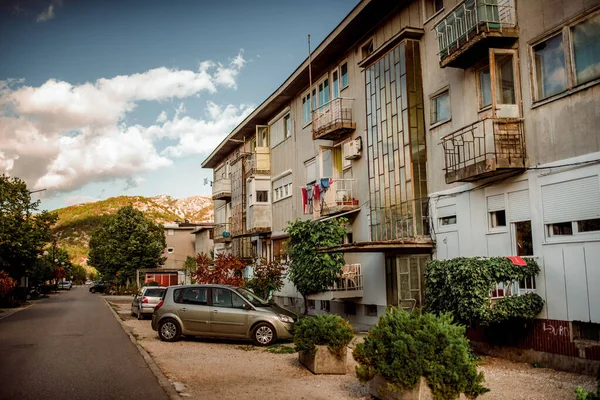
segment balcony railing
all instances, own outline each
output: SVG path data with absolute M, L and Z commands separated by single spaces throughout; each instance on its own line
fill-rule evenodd
M 355 179 L 335 179 L 323 178 L 317 182 L 320 194 L 318 200 L 314 199 L 315 205 L 314 211 L 318 211 L 320 215 L 328 215 L 360 208 L 360 204 L 355 187 L 356 183 Z M 310 213 L 312 210 L 306 210 Z
M 532 276 L 527 278 L 520 281 L 504 282 L 497 283 L 490 293 L 490 296 L 493 304 L 495 300 L 507 297 L 514 296 L 520 296 L 529 293 L 536 293 L 536 286 L 535 277 Z
M 255 203 L 248 207 L 247 215 L 246 220 L 246 234 L 257 234 L 271 232 L 271 203 Z
M 309 300 L 328 300 L 341 299 L 360 298 L 364 296 L 363 277 L 362 268 L 361 264 L 347 264 L 342 267 L 342 272 L 338 279 L 335 281 L 333 286 L 327 290 L 319 293 L 309 295 Z
M 312 112 L 312 125 L 313 139 L 317 139 L 336 140 L 349 133 L 355 130 L 356 126 L 352 118 L 352 107 L 353 99 L 341 98 L 336 98 L 318 108 Z
M 254 153 L 251 154 L 246 160 L 246 176 L 259 175 L 270 175 L 270 152 L 268 147 L 257 147 Z
M 213 241 L 216 243 L 226 243 L 231 242 L 232 238 L 231 237 L 231 225 L 228 223 L 224 223 L 220 224 L 215 224 L 214 231 L 214 237 Z
M 213 182 L 212 189 L 212 200 L 228 199 L 232 198 L 231 197 L 231 178 L 222 178 Z
M 492 38 L 498 41 L 505 39 L 515 39 L 518 35 L 515 0 L 465 0 L 450 11 L 435 27 L 437 33 L 440 59 L 440 64 L 443 68 L 447 66 L 465 68 L 472 64 L 476 59 L 470 60 L 465 51 L 469 50 L 484 39 Z
M 459 181 L 470 182 L 515 170 L 526 168 L 527 162 L 522 119 L 496 119 L 488 118 L 476 122 L 460 129 L 442 138 L 445 157 L 445 176 L 447 184 Z

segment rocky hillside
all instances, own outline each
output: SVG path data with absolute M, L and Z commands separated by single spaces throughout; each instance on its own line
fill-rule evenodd
M 208 196 L 197 196 L 181 199 L 174 199 L 167 195 L 160 195 L 155 197 L 129 196 L 121 196 L 95 202 L 76 205 L 56 210 L 60 218 L 54 228 L 54 232 L 58 240 L 58 244 L 69 252 L 74 263 L 85 265 L 87 259 L 89 238 L 94 230 L 109 216 L 116 213 L 119 208 L 130 204 L 156 222 L 162 224 L 176 221 L 205 222 L 214 220 L 214 212 L 212 199 Z

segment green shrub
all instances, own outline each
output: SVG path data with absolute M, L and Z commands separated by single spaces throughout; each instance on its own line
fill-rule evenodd
M 416 386 L 421 377 L 425 378 L 435 399 L 447 399 L 458 398 L 462 392 L 469 398 L 474 398 L 490 390 L 483 386 L 484 375 L 477 372 L 476 364 L 470 350 L 469 343 L 465 336 L 465 327 L 454 324 L 451 315 L 445 314 L 438 317 L 432 314 L 422 313 L 418 308 L 411 313 L 394 308 L 390 308 L 369 332 L 363 343 L 358 344 L 352 354 L 359 364 L 356 368 L 357 377 L 364 382 L 372 379 L 377 373 L 387 380 L 395 390 L 407 390 Z
M 316 350 L 316 345 L 326 345 L 331 352 L 337 357 L 342 359 L 345 349 L 354 337 L 353 329 L 346 320 L 337 315 L 331 314 L 321 314 L 313 317 L 307 317 L 300 319 L 295 326 L 294 341 L 295 347 L 297 351 L 307 354 L 315 354 Z
M 592 392 L 587 392 L 584 388 L 580 387 L 579 386 L 576 390 L 576 400 L 600 400 L 600 366 L 597 373 L 597 380 L 596 393 Z

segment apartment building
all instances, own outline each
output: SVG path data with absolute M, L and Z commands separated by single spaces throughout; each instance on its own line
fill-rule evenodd
M 423 270 L 428 259 L 467 256 L 510 256 L 535 257 L 543 270 L 535 281 L 515 283 L 514 294 L 535 290 L 547 303 L 538 320 L 509 345 L 576 357 L 600 360 L 600 348 L 592 345 L 599 340 L 600 291 L 594 283 L 600 281 L 600 127 L 600 0 L 557 1 L 551 6 L 541 0 L 419 0 L 394 2 L 362 0 L 352 11 L 270 97 L 226 137 L 202 165 L 214 169 L 213 198 L 215 202 L 215 252 L 228 251 L 252 262 L 252 256 L 273 257 L 281 253 L 287 222 L 297 218 L 319 220 L 344 216 L 350 220 L 348 240 L 328 251 L 343 252 L 347 264 L 340 284 L 310 299 L 311 312 L 337 312 L 360 328 L 374 324 L 387 305 L 411 308 L 423 304 Z M 277 296 L 284 305 L 294 306 L 299 296 L 289 282 Z

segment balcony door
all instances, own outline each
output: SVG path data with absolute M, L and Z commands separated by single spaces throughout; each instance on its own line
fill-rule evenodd
M 519 76 L 518 69 L 518 60 L 517 51 L 512 49 L 490 49 L 490 63 L 491 87 L 493 114 L 494 118 L 521 118 L 521 97 Z
M 265 171 L 270 170 L 270 160 L 269 156 L 270 150 L 270 129 L 268 125 L 256 125 L 256 139 L 255 137 L 256 144 L 255 150 L 256 156 L 256 169 Z
M 342 160 L 340 147 L 321 147 L 321 171 L 320 178 L 325 180 L 330 179 L 334 181 L 338 179 L 342 178 Z M 338 184 L 334 182 L 328 186 L 325 194 L 324 201 L 328 204 L 335 204 L 336 200 L 342 200 L 343 194 L 339 193 Z

